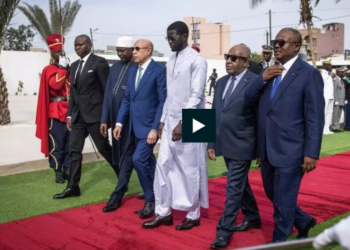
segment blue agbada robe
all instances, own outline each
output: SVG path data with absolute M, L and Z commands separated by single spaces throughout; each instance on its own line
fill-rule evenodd
M 129 130 L 129 122 L 123 123 L 123 128 L 121 133 L 121 137 L 119 141 L 115 140 L 113 136 L 113 131 L 115 127 L 118 114 L 122 101 L 124 97 L 127 84 L 128 75 L 130 68 L 137 64 L 134 62 L 127 62 L 117 61 L 111 68 L 106 86 L 101 119 L 101 123 L 111 124 L 113 155 L 113 164 L 120 166 L 120 163 L 129 143 L 130 137 L 128 132 Z M 127 118 L 126 121 L 130 121 Z

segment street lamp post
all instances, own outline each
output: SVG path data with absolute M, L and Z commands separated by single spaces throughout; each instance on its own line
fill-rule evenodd
M 94 54 L 94 47 L 93 32 L 94 32 L 98 30 L 98 28 L 97 28 L 93 30 L 91 29 L 93 28 L 90 28 L 90 32 L 92 44 L 92 50 Z

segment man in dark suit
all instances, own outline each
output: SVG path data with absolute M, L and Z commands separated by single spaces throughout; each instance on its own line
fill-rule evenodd
M 109 66 L 107 61 L 103 58 L 95 55 L 91 53 L 92 44 L 90 38 L 84 34 L 75 38 L 75 50 L 77 54 L 81 59 L 75 62 L 71 66 L 71 94 L 69 104 L 67 128 L 71 130 L 70 147 L 70 173 L 67 188 L 61 193 L 54 196 L 55 199 L 63 199 L 69 197 L 80 196 L 80 191 L 79 184 L 81 176 L 82 160 L 82 153 L 86 136 L 90 135 L 100 153 L 112 167 L 118 176 L 118 168 L 112 164 L 112 149 L 108 139 L 100 134 L 100 122 L 105 88 L 109 72 Z
M 248 181 L 248 174 L 252 159 L 256 159 L 256 138 L 257 110 L 255 105 L 245 105 L 244 98 L 245 91 L 258 76 L 248 70 L 250 54 L 250 49 L 244 45 L 239 45 L 232 47 L 228 54 L 225 54 L 227 75 L 218 80 L 217 88 L 214 97 L 212 108 L 216 110 L 216 143 L 208 143 L 208 157 L 214 161 L 216 156 L 223 156 L 228 170 L 226 191 L 227 197 L 223 214 L 217 226 L 217 235 L 215 240 L 211 247 L 215 249 L 222 249 L 227 247 L 229 240 L 235 231 L 246 231 L 250 229 L 262 227 L 257 204 Z M 241 225 L 234 227 L 239 209 L 240 207 L 245 217 Z
M 275 227 L 273 235 L 273 242 L 286 241 L 290 235 L 294 225 L 298 230 L 298 238 L 306 238 L 310 229 L 316 224 L 316 219 L 302 211 L 297 204 L 297 198 L 303 174 L 311 171 L 316 167 L 316 163 L 320 153 L 324 123 L 324 113 L 325 103 L 323 95 L 324 84 L 319 71 L 297 57 L 302 43 L 302 36 L 296 29 L 286 28 L 280 31 L 273 43 L 274 51 L 276 59 L 281 65 L 270 66 L 250 85 L 245 94 L 246 103 L 259 102 L 258 125 L 258 155 L 261 159 L 261 170 L 264 188 L 267 196 L 274 204 L 274 213 Z
M 138 65 L 131 68 L 128 80 L 128 84 L 122 104 L 118 114 L 116 127 L 113 132 L 115 139 L 119 140 L 121 137 L 121 133 L 123 125 L 129 118 L 129 134 L 135 136 L 136 142 L 136 149 L 133 155 L 133 164 L 138 174 L 139 180 L 145 194 L 145 204 L 143 209 L 135 211 L 143 219 L 149 218 L 153 215 L 155 207 L 155 200 L 153 186 L 156 163 L 156 159 L 153 153 L 154 147 L 158 139 L 158 129 L 166 96 L 166 68 L 160 64 L 151 59 L 153 49 L 153 45 L 150 41 L 141 39 L 134 44 L 134 60 Z

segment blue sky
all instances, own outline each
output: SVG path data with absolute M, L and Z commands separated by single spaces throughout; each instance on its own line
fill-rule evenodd
M 290 1 L 282 0 L 269 0 L 254 9 L 250 9 L 249 0 L 176 0 L 172 1 L 164 0 L 150 0 L 146 1 L 136 0 L 123 1 L 119 0 L 80 0 L 82 7 L 77 17 L 70 33 L 66 35 L 66 44 L 65 48 L 67 52 L 73 52 L 74 37 L 80 34 L 89 34 L 89 28 L 98 29 L 94 34 L 94 42 L 95 48 L 106 50 L 106 45 L 114 45 L 119 36 L 132 34 L 135 39 L 146 38 L 154 42 L 155 48 L 169 57 L 171 52 L 165 39 L 166 29 L 172 22 L 180 20 L 187 16 L 205 17 L 210 22 L 222 22 L 231 26 L 231 44 L 244 43 L 251 47 L 252 51 L 260 51 L 266 40 L 265 31 L 268 27 L 269 22 L 267 12 L 271 9 L 274 13 L 272 17 L 272 26 L 279 26 L 271 30 L 274 37 L 283 25 L 297 27 L 299 20 L 299 0 Z M 315 20 L 314 26 L 319 28 L 323 24 L 333 22 L 340 22 L 345 23 L 345 49 L 350 49 L 350 0 L 343 0 L 337 4 L 332 0 L 321 0 L 320 4 L 314 9 L 314 15 L 322 19 L 322 21 Z M 29 23 L 25 16 L 19 11 L 11 22 L 15 26 Z M 27 0 L 26 3 L 40 5 L 48 15 L 48 0 Z M 38 35 L 33 43 L 33 47 L 46 48 L 45 44 Z M 62 4 L 67 0 L 61 0 Z

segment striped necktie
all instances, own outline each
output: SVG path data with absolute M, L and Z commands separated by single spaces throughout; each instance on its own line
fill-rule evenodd
M 230 80 L 230 84 L 224 97 L 223 102 L 223 107 L 225 108 L 227 105 L 233 91 L 233 88 L 235 84 L 236 77 L 232 76 L 231 75 L 229 82 Z

